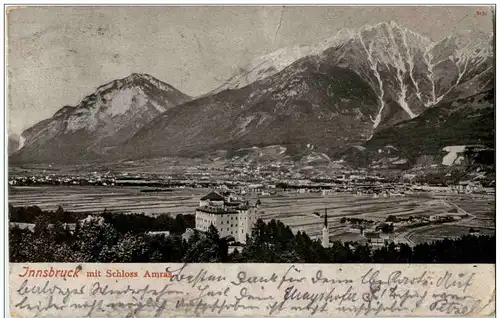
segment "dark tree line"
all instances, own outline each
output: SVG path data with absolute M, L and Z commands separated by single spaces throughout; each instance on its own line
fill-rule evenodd
M 121 233 L 125 233 L 129 232 L 136 233 L 141 233 L 151 231 L 169 231 L 172 233 L 181 234 L 185 232 L 187 228 L 195 228 L 195 216 L 188 214 L 185 215 L 179 214 L 174 218 L 166 214 L 163 214 L 156 217 L 153 217 L 142 214 L 133 214 L 111 213 L 108 212 L 101 215 L 107 223 L 108 223 Z
M 66 212 L 60 205 L 56 211 L 44 211 L 37 206 L 21 207 L 15 207 L 9 204 L 9 221 L 17 223 L 29 223 L 34 224 L 38 218 L 43 216 L 49 224 L 54 224 L 58 222 L 75 224 L 80 220 L 87 218 L 90 215 L 98 215 L 104 218 L 106 222 L 113 226 L 119 233 L 128 233 L 126 232 L 140 233 L 150 231 L 168 231 L 180 234 L 184 233 L 186 229 L 195 227 L 195 216 L 178 214 L 175 218 L 165 214 L 155 217 L 142 214 L 129 214 L 105 212 L 101 213 L 77 212 Z
M 161 230 L 170 231 L 170 235 L 146 235 L 149 219 L 143 215 L 104 214 L 100 221 L 96 219 L 85 222 L 78 222 L 75 229 L 71 229 L 61 220 L 52 221 L 48 215 L 42 214 L 36 217 L 34 230 L 22 229 L 17 226 L 11 226 L 9 233 L 9 250 L 10 262 L 225 262 L 236 263 L 241 262 L 264 263 L 495 263 L 495 237 L 470 235 L 459 238 L 420 244 L 412 248 L 404 244 L 389 244 L 379 249 L 373 249 L 367 245 L 350 242 L 346 243 L 334 242 L 330 248 L 323 248 L 319 242 L 311 239 L 306 233 L 298 231 L 295 235 L 290 228 L 279 221 L 272 220 L 268 223 L 259 220 L 254 227 L 251 235 L 247 237 L 247 244 L 239 251 L 229 252 L 229 248 L 232 243 L 229 239 L 220 237 L 215 227 L 211 226 L 206 233 L 194 230 L 190 236 L 183 235 L 190 222 L 182 215 L 168 221 L 158 221 L 165 227 Z
M 267 224 L 259 220 L 255 226 L 247 244 L 240 255 L 233 255 L 233 262 L 280 263 L 395 263 L 495 263 L 495 236 L 476 236 L 470 235 L 455 239 L 447 239 L 430 243 L 425 243 L 417 245 L 413 248 L 405 244 L 397 244 L 391 243 L 379 249 L 373 249 L 367 245 L 350 242 L 334 242 L 330 248 L 323 248 L 320 242 L 311 240 L 307 234 L 299 231 L 295 236 L 289 227 L 278 221 L 272 220 Z
M 36 218 L 42 215 L 46 216 L 47 222 L 54 223 L 60 221 L 64 223 L 76 223 L 78 220 L 86 218 L 90 213 L 74 212 L 66 212 L 60 205 L 56 211 L 43 211 L 40 207 L 36 206 L 20 207 L 15 207 L 9 203 L 9 222 L 26 223 L 35 223 Z

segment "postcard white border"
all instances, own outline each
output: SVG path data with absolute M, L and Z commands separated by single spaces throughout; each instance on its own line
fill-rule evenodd
M 498 1 L 491 1 L 476 3 L 469 1 L 460 0 L 452 1 L 427 1 L 419 3 L 411 1 L 400 1 L 396 2 L 388 1 L 364 1 L 354 0 L 347 2 L 338 2 L 319 0 L 312 2 L 290 0 L 286 1 L 275 0 L 270 3 L 269 1 L 239 1 L 223 0 L 215 2 L 213 1 L 169 1 L 149 0 L 147 4 L 130 1 L 119 1 L 113 0 L 103 1 L 91 0 L 83 2 L 73 2 L 53 0 L 48 3 L 41 3 L 35 0 L 19 1 L 1 1 L 4 5 L 4 13 L 2 16 L 1 28 L 4 34 L 4 45 L 2 49 L 4 61 L 1 66 L 4 76 L 1 80 L 4 88 L 4 110 L 0 115 L 4 130 L 4 137 L 0 143 L 3 147 L 4 151 L 4 155 L 2 159 L 3 169 L 1 169 L 0 175 L 4 182 L 2 185 L 2 198 L 6 212 L 8 208 L 7 191 L 6 185 L 8 169 L 7 164 L 7 102 L 6 86 L 7 82 L 6 65 L 6 12 L 7 6 L 22 6 L 26 5 L 47 6 L 70 6 L 77 5 L 81 6 L 96 5 L 207 5 L 312 5 L 361 5 L 376 6 L 380 5 L 391 6 L 398 5 L 409 6 L 414 5 L 437 6 L 459 5 L 463 6 L 468 5 L 472 6 L 491 5 L 497 5 Z M 3 229 L 2 259 L 4 266 L 4 272 L 0 280 L 0 284 L 4 287 L 3 291 L 4 301 L 0 302 L 0 306 L 6 317 L 9 315 L 8 306 L 8 267 L 8 215 L 4 211 L 4 218 L 1 218 L 0 223 Z M 500 113 L 496 111 L 496 122 L 499 122 L 500 117 Z M 495 208 L 499 211 L 500 204 L 497 199 Z M 496 222 L 496 229 L 500 225 L 498 216 Z M 497 22 L 495 33 L 498 34 L 499 27 Z M 496 134 L 497 142 L 500 135 L 497 129 Z M 499 274 L 499 269 L 496 267 L 496 278 Z M 497 166 L 500 160 L 497 155 L 496 162 Z M 499 247 L 499 239 L 497 235 L 496 243 Z M 496 91 L 498 91 L 499 85 L 496 81 Z M 497 63 L 496 68 L 497 74 L 499 67 Z M 499 306 L 497 301 L 496 307 L 498 311 Z M 498 61 L 498 52 L 496 52 L 496 57 Z M 498 258 L 498 247 L 496 255 Z M 498 175 L 496 182 L 498 184 Z

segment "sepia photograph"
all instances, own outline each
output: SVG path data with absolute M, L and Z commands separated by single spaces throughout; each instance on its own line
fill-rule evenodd
M 407 6 L 179 5 L 162 6 L 33 6 L 9 8 L 6 14 L 6 128 L 8 135 L 8 255 L 10 263 L 296 263 L 495 264 L 495 6 Z

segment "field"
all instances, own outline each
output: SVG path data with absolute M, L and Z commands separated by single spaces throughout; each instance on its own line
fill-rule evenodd
M 413 242 L 417 244 L 429 241 L 447 238 L 456 238 L 469 233 L 470 227 L 464 225 L 444 224 L 444 225 L 415 230 L 409 237 Z M 494 235 L 495 231 L 494 229 L 479 229 L 479 234 L 490 235 Z
M 287 193 L 277 196 L 267 196 L 259 197 L 262 203 L 261 218 L 265 220 L 277 219 L 288 225 L 295 231 L 304 231 L 313 238 L 320 238 L 324 218 L 313 214 L 318 212 L 322 217 L 326 208 L 328 212 L 329 231 L 332 239 L 354 241 L 364 239 L 361 235 L 348 232 L 340 222 L 341 217 L 354 217 L 379 221 L 383 221 L 390 215 L 403 217 L 432 215 L 449 211 L 451 202 L 470 213 L 472 217 L 450 224 L 429 226 L 407 230 L 399 234 L 395 241 L 418 243 L 444 237 L 454 237 L 467 233 L 470 228 L 481 229 L 480 233 L 491 234 L 495 228 L 494 197 L 481 195 L 436 195 L 428 194 L 416 196 L 374 198 L 367 195 L 358 196 L 345 193 L 337 193 L 329 195 Z M 156 214 L 166 213 L 174 215 L 180 213 L 186 214 L 193 213 L 203 195 L 207 193 L 208 189 L 176 189 L 171 192 L 141 192 L 141 187 L 86 187 L 82 186 L 66 187 L 15 187 L 9 188 L 9 203 L 15 206 L 37 205 L 46 210 L 55 210 L 60 204 L 66 211 L 91 212 L 101 212 L 105 209 L 110 212 L 123 213 L 131 212 L 135 213 Z M 251 202 L 255 202 L 257 196 L 247 197 Z
M 476 228 L 485 228 L 494 229 L 495 225 L 495 200 L 494 196 L 490 195 L 466 194 L 462 195 L 441 195 L 438 197 L 452 202 L 461 208 L 474 215 L 474 218 L 467 220 L 466 224 Z
M 34 187 L 30 186 L 28 187 L 14 187 L 10 188 L 8 193 L 9 203 L 15 206 L 21 206 L 36 205 L 45 210 L 55 210 L 60 204 L 66 211 L 83 212 L 102 212 L 105 208 L 110 212 L 127 212 L 151 214 L 170 213 L 168 214 L 189 213 L 194 213 L 195 208 L 199 203 L 199 199 L 208 191 L 201 189 L 181 189 L 171 192 L 141 192 L 142 187 L 111 187 L 107 188 L 103 187 L 79 186 L 42 186 Z
M 480 234 L 489 235 L 495 235 L 495 201 L 494 196 L 490 195 L 467 194 L 459 195 L 442 195 L 436 195 L 436 198 L 442 199 L 455 204 L 469 213 L 471 217 L 449 224 L 443 224 L 439 226 L 430 226 L 423 228 L 415 229 L 406 236 L 409 240 L 416 244 L 437 239 L 450 238 L 455 238 L 469 233 L 471 227 Z

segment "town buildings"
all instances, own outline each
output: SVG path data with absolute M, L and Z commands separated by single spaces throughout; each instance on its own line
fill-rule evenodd
M 457 193 L 467 193 L 482 192 L 484 191 L 483 187 L 480 182 L 474 181 L 461 181 L 457 184 L 453 185 L 451 185 L 451 190 Z
M 225 237 L 232 236 L 238 242 L 245 244 L 247 234 L 250 235 L 254 224 L 256 223 L 260 206 L 260 202 L 258 199 L 255 205 L 251 205 L 249 202 L 237 197 L 232 192 L 227 192 L 222 194 L 216 191 L 212 191 L 200 199 L 199 206 L 196 210 L 196 229 L 202 231 L 207 231 L 211 225 L 214 225 L 221 237 Z
M 390 241 L 386 238 L 382 237 L 380 233 L 372 231 L 367 231 L 364 233 L 364 237 L 368 240 L 368 244 L 373 247 L 375 248 L 379 248 L 382 247 L 388 243 Z

